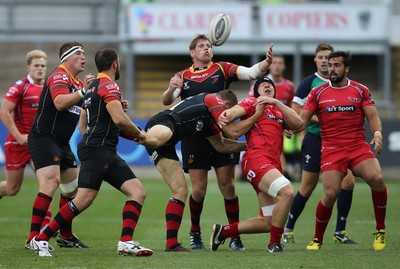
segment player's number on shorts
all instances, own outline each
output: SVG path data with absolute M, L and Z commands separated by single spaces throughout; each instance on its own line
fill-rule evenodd
M 251 182 L 252 182 L 252 181 L 256 176 L 255 172 L 253 170 L 249 170 L 249 172 L 247 174 L 247 180 Z

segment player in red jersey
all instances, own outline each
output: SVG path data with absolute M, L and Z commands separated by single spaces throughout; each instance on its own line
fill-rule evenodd
M 291 181 L 299 177 L 301 162 L 301 134 L 294 134 L 286 130 L 285 133 L 283 145 L 283 151 L 281 157 L 282 170 L 285 176 Z M 286 68 L 284 55 L 275 55 L 273 57 L 268 76 L 274 83 L 276 91 L 276 98 L 284 104 L 291 107 L 293 98 L 295 93 L 295 87 L 293 82 L 284 77 L 284 72 Z M 248 95 L 250 97 L 254 96 L 254 82 L 250 87 Z
M 117 51 L 106 48 L 98 51 L 95 56 L 95 61 L 98 72 L 97 79 L 94 80 L 85 96 L 83 109 L 80 115 L 79 129 L 84 136 L 78 146 L 78 155 L 81 162 L 78 183 L 78 191 L 76 197 L 61 208 L 59 212 L 46 229 L 30 241 L 39 256 L 51 256 L 48 247 L 48 240 L 60 227 L 69 223 L 79 214 L 89 207 L 97 196 L 103 180 L 127 196 L 127 200 L 123 208 L 123 222 L 121 236 L 117 246 L 117 251 L 120 255 L 151 256 L 153 251 L 132 240 L 136 225 L 139 219 L 146 194 L 142 185 L 126 163 L 117 153 L 118 137 L 121 131 L 135 136 L 138 140 L 143 139 L 145 134 L 134 124 L 124 112 L 119 88 L 115 81 L 119 79 L 120 67 Z
M 358 82 L 348 79 L 348 75 L 352 56 L 349 52 L 337 51 L 330 54 L 328 58 L 329 83 L 322 84 L 311 91 L 301 113 L 304 123 L 303 128 L 310 121 L 314 113 L 318 114 L 321 130 L 322 145 L 321 156 L 321 169 L 324 194 L 317 207 L 316 214 L 316 222 L 314 238 L 307 247 L 308 250 L 318 250 L 322 247 L 324 233 L 329 222 L 334 204 L 341 190 L 341 183 L 349 168 L 357 176 L 361 177 L 371 188 L 372 198 L 376 224 L 376 230 L 373 246 L 373 250 L 382 250 L 386 247 L 385 228 L 385 220 L 387 200 L 387 190 L 381 172 L 380 164 L 370 146 L 365 140 L 364 117 L 368 121 L 373 138 L 370 144 L 374 145 L 375 154 L 381 153 L 383 144 L 381 132 L 382 128 L 380 119 L 368 88 Z
M 40 94 L 42 90 L 44 78 L 45 78 L 47 65 L 47 57 L 46 53 L 40 50 L 33 50 L 28 52 L 26 56 L 28 75 L 14 83 L 9 89 L 6 94 L 0 109 L 1 120 L 9 132 L 5 142 L 6 176 L 6 180 L 0 183 L 0 197 L 8 195 L 13 196 L 17 194 L 21 187 L 24 175 L 25 167 L 28 163 L 33 166 L 27 145 L 28 135 L 38 108 Z
M 233 134 L 225 130 L 228 135 L 236 137 L 245 134 L 247 143 L 246 149 L 242 159 L 242 170 L 245 177 L 251 184 L 256 192 L 261 210 L 262 216 L 244 221 L 223 226 L 219 224 L 214 224 L 210 242 L 211 248 L 214 252 L 224 240 L 233 234 L 271 232 L 270 241 L 267 248 L 268 252 L 282 252 L 281 239 L 287 217 L 294 195 L 294 190 L 289 180 L 282 175 L 280 159 L 283 146 L 283 129 L 295 130 L 302 126 L 302 120 L 295 111 L 275 98 L 276 89 L 272 80 L 266 76 L 257 80 L 254 87 L 254 97 L 248 97 L 232 108 L 223 112 L 219 120 L 221 126 L 240 117 L 243 120 L 260 112 L 262 113 L 257 122 L 247 130 L 243 129 L 240 133 Z M 260 109 L 259 104 L 265 104 Z
M 178 243 L 178 234 L 188 193 L 188 189 L 185 177 L 180 165 L 179 159 L 175 150 L 175 144 L 184 138 L 195 133 L 204 136 L 218 152 L 239 152 L 245 149 L 245 143 L 234 140 L 224 138 L 216 123 L 220 114 L 227 108 L 231 107 L 237 103 L 237 97 L 232 91 L 224 90 L 216 94 L 201 94 L 187 98 L 171 108 L 157 114 L 149 120 L 145 127 L 146 137 L 143 143 L 157 168 L 172 191 L 172 196 L 169 201 L 166 208 L 166 246 L 165 251 L 170 252 L 174 252 L 191 251 Z M 246 121 L 230 124 L 238 128 L 242 128 L 253 125 L 257 119 L 253 117 Z
M 202 241 L 201 234 L 200 220 L 207 187 L 208 172 L 213 166 L 215 170 L 219 187 L 224 199 L 225 209 L 228 220 L 231 223 L 239 221 L 239 201 L 235 189 L 234 178 L 235 166 L 239 160 L 239 154 L 230 154 L 218 153 L 202 135 L 194 134 L 185 138 L 182 142 L 182 149 L 183 167 L 185 171 L 189 173 L 192 185 L 192 192 L 189 199 L 189 203 L 191 219 L 190 237 L 192 249 L 204 249 L 204 245 Z M 163 101 L 164 105 L 170 105 L 179 95 L 182 100 L 200 93 L 217 93 L 222 90 L 228 89 L 231 83 L 238 80 L 251 80 L 256 79 L 264 75 L 272 61 L 272 44 L 267 50 L 265 59 L 249 68 L 228 62 L 212 62 L 213 52 L 210 40 L 204 35 L 197 35 L 191 42 L 189 46 L 189 52 L 193 62 L 193 65 L 177 73 L 170 80 L 169 88 L 163 93 Z M 245 250 L 239 236 L 231 237 L 231 242 L 229 245 L 232 250 Z
M 84 84 L 76 75 L 84 71 L 85 63 L 84 51 L 81 44 L 77 42 L 67 42 L 60 47 L 59 54 L 62 63 L 46 78 L 41 94 L 37 113 L 28 137 L 28 145 L 39 184 L 39 192 L 33 204 L 30 233 L 25 246 L 29 246 L 31 239 L 39 234 L 40 224 L 43 220 L 58 186 L 62 189 L 59 204 L 60 208 L 74 197 L 77 189 L 77 163 L 69 145 L 69 141 L 76 127 L 79 117 L 83 97 L 85 93 Z M 57 243 L 60 247 L 75 248 L 85 248 L 89 246 L 81 242 L 72 232 L 71 224 L 61 227 L 60 233 L 57 237 Z M 85 75 L 85 82 L 86 89 L 94 78 L 92 75 Z

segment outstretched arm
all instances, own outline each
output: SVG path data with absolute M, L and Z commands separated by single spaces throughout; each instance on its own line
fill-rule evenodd
M 239 66 L 237 71 L 237 75 L 240 80 L 253 80 L 262 77 L 266 72 L 270 66 L 272 62 L 273 52 L 273 44 L 271 43 L 268 48 L 267 52 L 266 53 L 266 58 L 262 61 L 256 64 L 249 68 L 243 66 Z

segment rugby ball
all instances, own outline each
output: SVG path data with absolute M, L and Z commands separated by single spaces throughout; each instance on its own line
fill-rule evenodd
M 213 46 L 220 46 L 225 43 L 228 39 L 231 32 L 231 21 L 229 15 L 224 13 L 220 13 L 216 15 L 215 15 L 211 21 L 210 23 L 208 35 Z

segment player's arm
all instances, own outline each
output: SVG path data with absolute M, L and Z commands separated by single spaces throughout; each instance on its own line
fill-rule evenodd
M 77 104 L 82 101 L 86 92 L 85 88 L 82 88 L 72 93 L 69 92 L 69 87 L 64 80 L 56 84 L 52 85 L 51 81 L 49 87 L 52 93 L 54 105 L 58 111 L 63 111 Z M 90 84 L 94 81 L 94 75 L 89 74 L 84 77 L 84 84 L 87 90 Z M 55 97 L 53 95 L 54 93 Z
M 123 110 L 123 108 L 120 101 L 118 100 L 113 100 L 106 105 L 106 108 L 111 117 L 113 121 L 117 126 L 121 130 L 129 133 L 136 137 L 137 140 L 138 138 L 138 142 L 144 140 L 145 136 L 145 132 L 141 131 L 130 119 Z
M 81 109 L 78 125 L 78 129 L 81 134 L 84 135 L 87 131 L 88 122 L 86 110 L 82 108 L 82 111 Z
M 271 43 L 266 53 L 266 58 L 262 61 L 256 64 L 249 68 L 243 66 L 239 66 L 237 70 L 237 77 L 241 80 L 252 80 L 257 79 L 264 75 L 270 66 L 272 62 L 273 52 L 273 44 Z
M 233 121 L 246 115 L 246 110 L 242 106 L 236 105 L 226 111 L 226 120 L 222 120 L 225 117 L 221 114 L 220 118 L 222 123 L 224 122 L 227 124 L 221 124 L 220 127 L 225 135 L 232 139 L 236 139 L 248 132 L 261 116 L 265 109 L 265 105 L 260 104 L 256 106 L 256 110 L 254 114 L 250 117 L 246 119 L 235 122 Z
M 217 134 L 212 136 L 207 137 L 207 139 L 211 144 L 217 152 L 224 153 L 233 153 L 242 151 L 246 148 L 246 144 L 245 142 L 241 142 L 227 138 L 223 137 L 221 132 Z
M 1 120 L 9 132 L 16 140 L 20 145 L 27 145 L 27 134 L 21 134 L 16 126 L 12 113 L 14 110 L 16 106 L 16 104 L 8 100 L 4 99 L 0 109 L 0 114 Z
M 168 88 L 167 89 L 163 94 L 162 99 L 164 105 L 171 105 L 176 99 L 180 95 L 182 84 L 183 83 L 181 78 L 177 75 L 176 75 L 170 79 L 170 83 Z
M 276 100 L 276 105 L 277 107 L 281 112 L 283 116 L 285 129 L 292 130 L 296 130 L 302 127 L 303 123 L 303 121 L 297 112 L 293 109 L 287 106 L 278 100 Z
M 371 132 L 373 133 L 373 137 L 370 143 L 370 144 L 374 144 L 374 150 L 376 154 L 380 154 L 382 151 L 383 147 L 382 126 L 376 107 L 372 105 L 367 105 L 369 106 L 363 106 L 363 111 L 366 118 L 369 124 Z
M 309 123 L 314 114 L 315 113 L 309 110 L 302 109 L 300 115 L 301 120 L 303 121 L 301 127 L 295 130 L 293 130 L 297 133 L 303 131 L 305 128 Z

